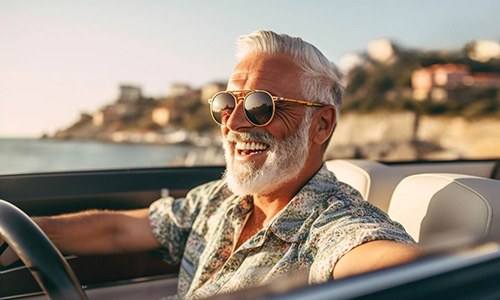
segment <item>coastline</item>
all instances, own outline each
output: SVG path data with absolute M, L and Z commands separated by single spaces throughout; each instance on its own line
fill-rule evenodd
M 66 140 L 17 137 L 18 138 L 6 137 L 0 139 L 0 175 L 70 171 L 101 170 L 147 168 L 155 167 L 219 165 L 224 165 L 222 149 L 218 147 L 200 147 L 184 144 L 174 144 L 116 143 L 107 141 L 103 141 L 78 139 Z

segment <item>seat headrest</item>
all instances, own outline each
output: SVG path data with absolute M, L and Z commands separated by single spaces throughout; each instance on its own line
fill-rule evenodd
M 358 190 L 363 198 L 386 212 L 388 211 L 389 205 L 393 191 L 403 176 L 400 172 L 396 171 L 381 163 L 367 160 L 343 160 L 339 159 L 335 160 L 326 161 L 327 168 L 333 172 L 339 181 L 346 183 Z
M 430 241 L 434 237 L 449 233 L 458 234 L 476 239 L 483 238 L 490 238 L 500 241 L 500 181 L 473 176 L 457 174 L 434 173 L 436 174 L 421 174 L 409 176 L 402 180 L 395 189 L 388 212 L 392 219 L 401 223 L 412 237 L 419 242 Z

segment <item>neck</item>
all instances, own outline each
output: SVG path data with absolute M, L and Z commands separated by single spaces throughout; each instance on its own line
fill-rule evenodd
M 277 190 L 265 195 L 253 194 L 254 214 L 258 214 L 264 220 L 269 221 L 291 201 L 291 200 L 314 175 L 318 172 L 322 165 L 320 161 L 314 168 L 310 167 L 305 168 L 298 177 L 284 185 L 277 188 Z
M 273 217 L 281 211 L 290 201 L 292 197 L 271 197 L 254 195 L 253 199 L 254 205 L 253 216 L 261 222 L 263 227 L 271 221 Z

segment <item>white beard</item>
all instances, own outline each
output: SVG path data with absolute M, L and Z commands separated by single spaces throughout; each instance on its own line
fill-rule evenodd
M 227 167 L 224 176 L 226 179 L 229 189 L 236 195 L 265 195 L 277 190 L 290 181 L 298 177 L 304 166 L 309 152 L 309 130 L 312 113 L 306 113 L 296 132 L 280 141 L 276 139 L 268 133 L 231 132 L 223 139 L 223 143 Z M 234 154 L 229 144 L 238 141 L 248 141 L 248 140 L 265 143 L 270 146 L 267 152 L 267 157 L 264 163 L 260 168 L 256 167 L 253 161 L 235 161 Z

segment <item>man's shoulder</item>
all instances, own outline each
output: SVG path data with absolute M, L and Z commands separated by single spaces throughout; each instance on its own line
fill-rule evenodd
M 316 180 L 316 185 L 323 188 L 316 188 L 317 193 L 313 196 L 318 198 L 314 203 L 321 206 L 319 214 L 315 224 L 325 224 L 342 226 L 342 224 L 380 223 L 393 223 L 385 212 L 381 210 L 364 199 L 358 191 L 349 185 L 342 182 L 338 181 L 333 173 L 324 167 Z
M 357 191 L 351 194 L 352 187 L 346 185 L 342 185 L 346 190 L 342 192 L 342 188 L 337 192 L 332 194 L 325 201 L 323 205 L 323 210 L 313 224 L 313 228 L 317 228 L 319 233 L 327 233 L 326 238 L 332 235 L 338 235 L 339 239 L 343 236 L 349 239 L 358 239 L 362 243 L 372 240 L 392 240 L 406 242 L 413 242 L 412 238 L 407 234 L 403 226 L 397 222 L 393 221 L 385 212 L 362 198 Z
M 346 202 L 353 202 L 358 203 L 363 200 L 360 192 L 351 186 L 338 180 L 333 172 L 328 169 L 324 164 L 316 175 L 311 179 L 307 186 L 307 190 L 317 197 L 320 197 L 329 202 L 342 200 Z

